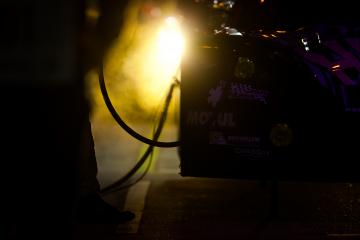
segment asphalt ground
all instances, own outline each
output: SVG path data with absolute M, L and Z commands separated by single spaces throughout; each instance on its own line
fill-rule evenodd
M 359 184 L 337 183 L 306 183 L 284 182 L 278 183 L 276 192 L 273 184 L 254 181 L 199 178 L 182 178 L 175 174 L 154 174 L 150 175 L 140 183 L 125 191 L 115 193 L 111 196 L 107 196 L 107 201 L 123 209 L 130 210 L 136 213 L 137 217 L 134 221 L 107 229 L 100 225 L 96 227 L 83 225 L 83 234 L 91 239 L 232 239 L 360 239 L 360 188 Z
M 82 225 L 76 226 L 75 239 L 124 239 L 129 240 L 150 239 L 284 239 L 360 239 L 360 184 L 356 183 L 272 182 L 253 181 L 233 179 L 218 179 L 187 177 L 180 177 L 179 172 L 179 160 L 176 149 L 167 149 L 158 151 L 148 175 L 137 184 L 129 188 L 111 194 L 104 197 L 106 201 L 119 208 L 132 211 L 136 214 L 136 218 L 129 223 L 116 226 L 100 224 L 96 225 Z M 101 129 L 94 128 L 95 141 L 99 167 L 99 179 L 102 185 L 106 185 L 126 172 L 134 163 L 143 150 L 143 145 L 136 143 L 129 145 L 132 140 L 125 140 L 128 136 L 116 130 L 110 125 L 102 125 Z M 176 127 L 165 129 L 165 137 L 173 136 L 176 132 Z

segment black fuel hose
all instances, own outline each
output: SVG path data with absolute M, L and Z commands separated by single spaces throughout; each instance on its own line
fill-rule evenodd
M 109 194 L 118 190 L 124 188 L 124 184 L 137 172 L 151 154 L 155 146 L 150 144 L 143 155 L 133 168 L 126 174 L 121 178 L 103 189 L 99 192 L 103 195 Z M 175 79 L 175 82 L 171 86 L 165 101 L 158 125 L 157 125 L 153 136 L 153 140 L 148 140 L 152 142 L 159 143 L 157 140 L 159 138 L 165 123 L 168 112 L 169 106 L 172 98 L 173 92 L 176 86 L 179 86 L 179 81 Z M 108 96 L 105 86 L 103 74 L 102 70 L 100 70 L 99 79 L 101 87 L 104 99 L 107 104 L 106 104 L 115 119 L 117 119 L 120 119 L 127 127 L 133 131 L 130 127 L 127 126 L 116 112 Z M 172 142 L 171 144 L 176 145 L 174 144 L 180 142 Z M 114 115 L 119 117 L 115 118 Z M 120 123 L 118 124 L 123 127 Z M 170 143 L 165 143 L 168 144 Z
M 133 137 L 142 142 L 151 146 L 157 147 L 168 148 L 177 147 L 181 145 L 180 141 L 168 142 L 164 142 L 158 141 L 155 139 L 152 140 L 141 135 L 135 131 L 125 123 L 115 109 L 108 95 L 105 83 L 103 66 L 102 62 L 99 67 L 99 82 L 102 95 L 106 105 L 116 122 L 129 134 Z

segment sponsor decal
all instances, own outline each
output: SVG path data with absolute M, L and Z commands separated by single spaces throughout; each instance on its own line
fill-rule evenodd
M 209 144 L 218 145 L 228 145 L 226 138 L 222 132 L 217 132 L 218 131 L 214 132 L 209 132 Z
M 271 152 L 268 150 L 261 149 L 257 148 L 235 148 L 234 151 L 235 154 L 245 157 L 257 158 L 264 157 L 269 157 Z
M 269 92 L 265 90 L 257 89 L 252 86 L 248 84 L 239 83 L 235 82 L 231 82 L 230 87 L 230 93 L 229 98 L 232 99 L 240 99 L 254 101 L 262 102 L 263 104 L 267 104 L 267 99 L 269 95 Z
M 217 106 L 220 100 L 223 95 L 225 84 L 225 82 L 221 81 L 217 87 L 210 89 L 208 98 L 207 100 L 208 104 L 214 108 Z
M 230 112 L 226 112 L 214 113 L 212 112 L 190 111 L 187 113 L 186 124 L 189 126 L 197 127 L 198 126 L 203 126 L 207 125 L 214 126 L 230 128 L 236 127 L 236 124 L 234 118 L 234 113 Z
M 271 129 L 270 134 L 270 140 L 273 145 L 279 147 L 284 147 L 288 146 L 292 143 L 293 137 L 293 132 L 291 128 L 286 124 L 277 124 Z
M 229 135 L 220 131 L 210 131 L 209 134 L 209 144 L 220 145 L 242 146 L 248 146 L 246 147 L 253 146 L 251 147 L 260 146 L 261 137 L 257 136 L 249 136 Z
M 235 145 L 259 145 L 261 140 L 261 137 L 257 136 L 228 136 L 228 138 L 227 138 L 229 142 Z
M 228 99 L 238 99 L 252 101 L 260 102 L 264 104 L 268 104 L 269 91 L 255 88 L 253 85 L 236 82 L 227 83 L 224 81 L 220 81 L 216 87 L 210 89 L 207 100 L 208 104 L 213 108 L 217 107 L 221 99 L 226 94 Z M 229 87 L 225 86 L 229 83 Z

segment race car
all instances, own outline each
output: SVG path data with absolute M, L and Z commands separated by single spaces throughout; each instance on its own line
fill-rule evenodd
M 214 28 L 209 27 L 202 31 L 187 31 L 191 39 L 182 63 L 181 94 L 181 128 L 180 133 L 182 144 L 180 151 L 181 165 L 181 175 L 188 176 L 252 179 L 306 180 L 333 181 L 358 181 L 360 177 L 356 170 L 359 157 L 358 151 L 360 131 L 360 31 L 355 9 L 352 2 L 331 3 L 324 1 L 303 1 L 295 3 L 288 1 L 276 0 L 244 1 L 238 0 L 229 8 L 219 8 L 219 1 L 208 1 L 204 4 L 208 9 L 207 13 L 222 14 L 226 13 L 227 17 Z M 215 18 L 207 15 L 207 20 Z

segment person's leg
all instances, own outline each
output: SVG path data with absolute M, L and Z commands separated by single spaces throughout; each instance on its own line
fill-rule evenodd
M 79 161 L 79 178 L 80 196 L 85 196 L 92 193 L 96 193 L 100 191 L 100 185 L 98 181 L 97 176 L 98 171 L 96 158 L 94 142 L 91 129 L 91 124 L 89 120 L 85 125 L 82 134 Z
M 121 223 L 132 220 L 135 216 L 133 213 L 126 211 L 123 212 L 114 207 L 103 200 L 99 193 L 100 189 L 100 185 L 97 178 L 97 164 L 95 152 L 94 142 L 92 134 L 90 121 L 84 127 L 83 134 L 82 134 L 79 164 L 79 191 L 80 195 L 78 209 L 78 221 L 86 223 Z

